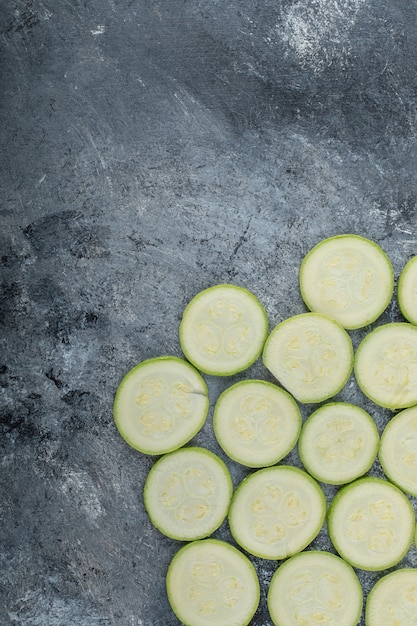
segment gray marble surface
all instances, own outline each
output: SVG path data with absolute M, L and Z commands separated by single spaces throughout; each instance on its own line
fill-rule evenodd
M 390 256 L 397 277 L 408 259 L 417 253 L 416 214 L 417 100 L 417 4 L 412 0 L 232 0 L 228 2 L 176 0 L 3 0 L 0 4 L 1 52 L 1 326 L 0 623 L 5 626 L 174 626 L 179 623 L 168 606 L 164 581 L 166 567 L 179 546 L 152 527 L 141 502 L 144 480 L 155 459 L 134 451 L 117 435 L 112 416 L 112 399 L 123 374 L 143 359 L 164 354 L 181 355 L 177 330 L 184 306 L 199 291 L 218 282 L 232 282 L 252 290 L 266 308 L 271 326 L 305 309 L 298 289 L 298 268 L 305 253 L 322 238 L 350 231 L 376 240 Z M 212 409 L 220 392 L 237 379 L 255 377 L 272 380 L 260 361 L 241 375 L 225 379 L 206 376 L 212 404 L 206 424 L 193 441 L 222 455 L 211 430 Z M 381 431 L 392 414 L 364 398 L 353 377 L 337 398 L 356 402 L 371 413 Z M 271 626 L 264 597 L 277 563 L 254 558 L 263 593 L 252 626 Z M 366 595 L 382 573 L 358 572 Z M 395 297 L 380 321 L 401 320 Z M 312 546 L 332 551 L 325 526 Z M 228 462 L 236 486 L 247 472 L 242 466 Z M 417 566 L 417 551 L 413 546 L 400 565 Z M 232 541 L 226 521 L 214 536 Z M 350 333 L 355 346 L 369 328 Z M 284 460 L 300 467 L 296 449 Z M 324 486 L 329 503 L 337 489 Z M 369 473 L 382 476 L 378 462 Z M 313 407 L 302 406 L 304 419 Z

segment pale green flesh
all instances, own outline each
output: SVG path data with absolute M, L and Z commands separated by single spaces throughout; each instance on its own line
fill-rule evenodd
M 401 273 L 398 281 L 397 294 L 398 303 L 402 314 L 412 324 L 417 325 L 417 256 L 416 256 L 409 260 Z
M 308 253 L 301 264 L 299 280 L 301 295 L 308 308 L 312 311 L 324 314 L 336 320 L 344 327 L 348 329 L 360 328 L 376 320 L 389 304 L 393 293 L 394 281 L 394 273 L 390 260 L 380 247 L 372 241 L 356 235 L 342 235 L 323 240 Z
M 185 308 L 180 326 L 180 343 L 185 356 L 198 369 L 207 374 L 223 376 L 234 374 L 250 366 L 260 356 L 268 330 L 268 321 L 264 308 L 254 295 L 245 289 L 232 285 L 225 284 L 212 287 L 197 294 Z
M 417 623 L 417 569 L 403 568 L 390 573 L 384 576 L 377 582 L 369 593 L 366 605 L 366 626 L 415 626 Z
M 379 458 L 383 469 L 388 478 L 406 492 L 417 497 L 417 406 L 399 412 L 390 422 L 389 421 L 382 434 L 379 452 Z
M 378 327 L 364 338 L 357 349 L 354 367 L 356 379 L 361 390 L 378 405 L 393 409 L 407 408 L 417 403 L 417 327 L 407 323 L 389 323 Z
M 213 419 L 214 432 L 219 443 L 228 456 L 239 463 L 251 467 L 265 467 L 276 463 L 289 453 L 296 443 L 301 427 L 301 414 L 295 401 L 286 391 L 268 382 L 256 380 L 244 380 L 230 387 L 221 394 L 216 403 Z
M 174 612 L 185 626 L 248 626 L 259 604 L 260 594 L 259 582 L 253 565 L 245 555 L 229 544 L 218 540 L 208 539 L 188 544 L 177 552 L 168 569 L 166 582 L 169 601 Z
M 306 313 L 289 318 L 277 325 L 270 334 L 265 344 L 263 355 L 263 361 L 265 365 L 275 377 L 299 402 L 306 403 L 321 402 L 333 396 L 340 391 L 347 381 L 351 373 L 353 365 L 353 349 L 351 339 L 345 330 L 336 322 L 322 315 L 314 313 Z
M 268 559 L 284 559 L 304 549 L 318 534 L 323 524 L 326 511 L 326 504 L 324 495 L 317 482 L 300 469 L 289 466 L 282 465 L 256 471 L 241 482 L 234 494 L 229 512 L 229 524 L 233 535 L 238 544 L 253 555 Z
M 307 551 L 290 558 L 278 568 L 271 581 L 268 593 L 268 607 L 273 623 L 277 626 L 305 626 L 325 624 L 327 626 L 356 626 L 361 614 L 363 602 L 363 594 L 360 583 L 353 569 L 339 557 L 327 552 L 315 551 Z
M 330 507 L 328 517 L 328 527 L 330 539 L 341 557 L 354 566 L 365 570 L 374 571 L 382 570 L 396 565 L 407 552 L 412 542 L 415 530 L 415 515 L 412 505 L 404 494 L 395 486 L 386 480 L 374 478 L 362 478 L 341 489 L 335 497 Z
M 379 435 L 375 423 L 370 415 L 359 407 L 348 403 L 338 402 L 333 402 L 322 406 L 309 416 L 303 426 L 298 443 L 298 449 L 301 461 L 309 473 L 314 476 L 317 480 L 331 484 L 342 484 L 350 482 L 366 473 L 370 468 L 375 460 L 378 451 Z
M 134 448 L 146 454 L 159 455 L 176 449 L 188 442 L 202 426 L 206 418 L 209 406 L 207 386 L 199 373 L 185 360 L 175 357 L 160 357 L 142 362 L 127 373 L 120 384 L 115 397 L 113 409 L 114 419 L 119 432 L 126 442 Z

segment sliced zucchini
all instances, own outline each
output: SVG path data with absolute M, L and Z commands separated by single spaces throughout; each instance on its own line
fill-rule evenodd
M 375 423 L 371 416 L 363 409 L 350 403 L 340 402 L 333 402 L 322 406 L 310 415 L 303 425 L 298 444 L 298 450 L 300 458 L 306 470 L 319 481 L 331 484 L 344 484 L 350 482 L 366 473 L 374 462 L 377 455 L 379 442 L 379 434 Z
M 260 598 L 260 587 L 255 569 L 250 560 L 236 548 L 225 542 L 214 539 L 206 539 L 186 544 L 174 556 L 167 571 L 166 582 L 168 598 L 173 611 L 181 622 L 187 626 L 248 626 L 258 606 Z
M 256 468 L 273 465 L 282 459 L 295 445 L 301 428 L 302 420 L 300 411 L 297 404 L 290 394 L 272 383 L 260 380 L 244 380 L 233 385 L 224 391 L 219 397 L 216 403 L 213 418 L 214 431 L 219 444 L 230 458 L 246 466 Z
M 335 321 L 321 314 L 313 313 L 303 313 L 289 318 L 278 324 L 272 331 L 266 341 L 263 353 L 263 361 L 265 366 L 275 377 L 299 402 L 306 403 L 321 402 L 333 396 L 341 390 L 350 376 L 353 365 L 353 349 L 351 340 L 347 332 Z
M 150 359 L 142 362 L 129 371 L 122 380 L 115 395 L 113 413 L 116 426 L 120 434 L 130 446 L 146 454 L 159 455 L 175 450 L 190 440 L 201 428 L 207 416 L 209 405 L 207 385 L 197 370 L 183 359 L 171 356 Z
M 378 580 L 369 593 L 366 604 L 365 617 L 366 626 L 414 626 L 417 622 L 417 570 L 410 568 L 401 568 L 384 576 Z
M 417 256 L 413 256 L 407 263 L 400 274 L 397 287 L 397 298 L 400 310 L 405 319 L 412 324 L 417 325 Z
M 388 478 L 404 491 L 412 495 L 417 496 L 417 405 L 400 412 L 388 422 L 382 434 L 378 456 L 382 467 Z
M 322 527 L 326 512 L 326 502 L 324 494 L 317 482 L 304 471 L 295 467 L 282 465 L 258 470 L 244 478 L 233 495 L 229 513 L 229 525 L 233 536 L 238 544 L 251 554 L 267 559 L 284 559 L 301 551 L 316 537 Z
M 394 322 L 378 326 L 362 340 L 356 352 L 354 367 L 357 382 L 364 394 L 377 404 L 386 408 L 395 409 L 407 408 L 417 403 L 417 327 L 411 324 L 402 322 Z
M 368 325 L 377 319 L 387 307 L 393 295 L 394 281 L 394 273 L 392 265 L 388 257 L 379 245 L 361 236 L 349 234 L 327 238 L 311 249 L 302 262 L 299 273 L 300 291 L 306 306 L 312 311 L 324 314 L 336 320 L 346 329 L 355 329 Z
M 260 356 L 268 331 L 268 322 L 265 309 L 254 295 L 246 289 L 231 284 L 221 284 L 209 288 L 196 295 L 185 308 L 180 325 L 180 343 L 185 357 L 201 371 L 207 374 L 221 376 L 228 376 L 246 369 Z
M 343 487 L 335 496 L 330 506 L 328 516 L 328 526 L 329 536 L 340 556 L 353 566 L 365 570 L 374 571 L 386 569 L 395 565 L 404 557 L 412 543 L 415 530 L 415 514 L 411 503 L 402 491 L 387 480 L 370 477 L 365 477 Z
M 356 626 L 360 618 L 363 604 L 363 594 L 360 582 L 352 567 L 339 557 L 328 552 L 311 550 L 303 552 L 292 557 L 283 563 L 276 571 L 271 580 L 267 598 L 269 612 L 273 622 L 277 626 L 306 626 L 322 624 L 328 626 Z
M 199 447 L 186 447 L 163 456 L 154 464 L 147 477 L 144 488 L 144 504 L 152 523 L 165 535 L 177 540 L 190 541 L 206 537 L 213 533 L 222 523 L 227 515 L 233 491 L 232 481 L 228 468 L 220 458 L 209 450 Z

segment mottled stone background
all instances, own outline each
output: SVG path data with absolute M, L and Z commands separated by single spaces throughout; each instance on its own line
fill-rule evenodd
M 349 232 L 365 235 L 379 243 L 392 259 L 396 278 L 410 256 L 417 254 L 416 215 L 417 109 L 417 4 L 409 0 L 139 0 L 2 0 L 0 4 L 1 56 L 1 366 L 0 624 L 31 626 L 175 626 L 179 623 L 168 606 L 164 580 L 166 567 L 179 545 L 153 529 L 142 506 L 142 485 L 155 459 L 129 449 L 116 431 L 112 417 L 112 398 L 123 375 L 140 360 L 163 354 L 181 355 L 177 329 L 184 305 L 200 290 L 218 282 L 233 282 L 252 290 L 266 307 L 271 327 L 282 319 L 305 310 L 297 286 L 298 269 L 304 254 L 323 237 Z M 271 378 L 259 361 L 243 375 L 229 379 L 206 377 L 212 405 L 206 425 L 192 442 L 210 448 L 224 458 L 211 431 L 212 408 L 220 391 L 239 378 Z M 251 626 L 271 626 L 264 597 L 277 563 L 254 559 L 262 586 L 261 604 Z M 381 431 L 391 414 L 363 398 L 353 377 L 337 398 L 357 402 L 373 415 Z M 382 574 L 358 572 L 365 594 Z M 401 320 L 395 297 L 381 321 Z M 325 527 L 312 546 L 331 550 Z M 241 466 L 229 463 L 235 485 L 247 473 Z M 417 552 L 414 546 L 401 564 L 417 567 Z M 215 536 L 231 541 L 226 521 Z M 351 333 L 355 346 L 368 329 Z M 300 465 L 295 449 L 285 461 Z M 324 487 L 329 502 L 336 489 Z M 370 473 L 382 475 L 377 463 Z M 301 407 L 305 418 L 313 407 Z

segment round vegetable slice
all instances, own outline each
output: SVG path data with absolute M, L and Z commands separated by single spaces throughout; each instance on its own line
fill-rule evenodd
M 238 462 L 249 467 L 264 467 L 272 465 L 281 460 L 295 446 L 301 427 L 302 420 L 300 411 L 296 402 L 289 393 L 273 384 L 265 381 L 257 380 L 243 380 L 226 389 L 219 397 L 214 410 L 213 425 L 216 437 L 220 445 L 229 457 Z
M 407 262 L 400 275 L 397 288 L 397 299 L 402 314 L 406 320 L 415 325 L 417 325 L 417 256 L 414 256 Z
M 328 527 L 330 539 L 341 557 L 355 567 L 371 571 L 383 570 L 396 565 L 403 557 L 411 546 L 415 530 L 415 514 L 411 503 L 402 491 L 387 480 L 365 476 L 346 486 L 337 493 L 330 506 L 328 516 Z
M 144 504 L 152 523 L 165 535 L 177 540 L 190 541 L 206 537 L 213 533 L 222 523 L 227 515 L 233 491 L 232 481 L 227 467 L 221 459 L 209 450 L 199 447 L 186 447 L 163 456 L 154 464 L 147 477 L 144 488 Z
M 408 323 L 394 322 L 379 326 L 367 335 L 361 342 L 356 352 L 354 367 L 357 382 L 364 394 L 377 404 L 386 408 L 395 409 L 407 408 L 417 403 L 417 327 Z
M 416 612 L 417 602 L 417 570 L 410 568 L 402 568 L 388 574 L 379 579 L 369 593 L 366 604 L 365 617 L 366 626 L 414 626 L 417 622 Z
M 388 422 L 382 434 L 378 456 L 384 471 L 388 478 L 403 490 L 412 495 L 417 496 L 417 405 L 399 413 Z
M 353 365 L 353 349 L 351 340 L 347 332 L 335 321 L 323 315 L 315 313 L 303 313 L 289 318 L 278 324 L 272 331 L 266 341 L 263 353 L 263 361 L 266 367 L 289 392 L 299 401 L 303 403 L 314 403 L 323 401 L 333 396 L 341 390 L 347 381 L 351 373 Z
M 284 559 L 304 549 L 317 535 L 322 527 L 326 512 L 326 503 L 324 494 L 317 482 L 304 471 L 295 467 L 283 465 L 258 470 L 244 479 L 238 487 L 233 496 L 229 512 L 229 523 L 232 534 L 239 545 L 252 554 L 267 559 Z
M 352 404 L 343 402 L 333 402 L 322 406 L 310 415 L 303 425 L 298 444 L 298 450 L 300 458 L 307 471 L 319 481 L 331 484 L 344 484 L 350 482 L 366 473 L 372 465 L 377 455 L 379 442 L 379 434 L 375 423 L 371 416 L 361 408 Z
M 272 577 L 267 597 L 268 607 L 273 623 L 277 626 L 296 626 L 318 624 L 326 624 L 326 626 L 356 626 L 360 618 L 363 604 L 363 594 L 360 582 L 352 567 L 336 555 L 327 552 L 311 550 L 295 555 L 282 564 L 276 571 Z
M 114 401 L 113 412 L 115 423 L 120 434 L 130 446 L 146 454 L 159 455 L 175 450 L 190 440 L 201 428 L 207 416 L 209 405 L 207 385 L 197 370 L 182 358 L 167 356 L 143 361 L 128 372 L 122 380 L 117 390 Z
M 232 545 L 216 539 L 206 539 L 187 544 L 176 553 L 169 566 L 166 579 L 167 595 L 172 608 L 179 620 L 187 626 L 211 626 L 215 625 L 234 626 L 248 626 L 258 606 L 260 598 L 260 587 L 255 568 L 247 557 Z
M 394 285 L 394 273 L 392 265 L 388 257 L 378 244 L 361 236 L 350 234 L 346 234 L 328 238 L 320 242 L 306 255 L 300 267 L 299 278 L 301 295 L 308 308 L 312 311 L 324 314 L 338 321 L 344 328 L 355 329 L 368 325 L 377 319 L 387 307 L 392 297 Z
M 221 284 L 209 288 L 196 295 L 185 308 L 180 325 L 180 341 L 185 357 L 201 371 L 208 374 L 220 376 L 232 375 L 247 368 L 260 356 L 268 331 L 268 322 L 265 310 L 256 297 L 246 289 L 231 284 Z

